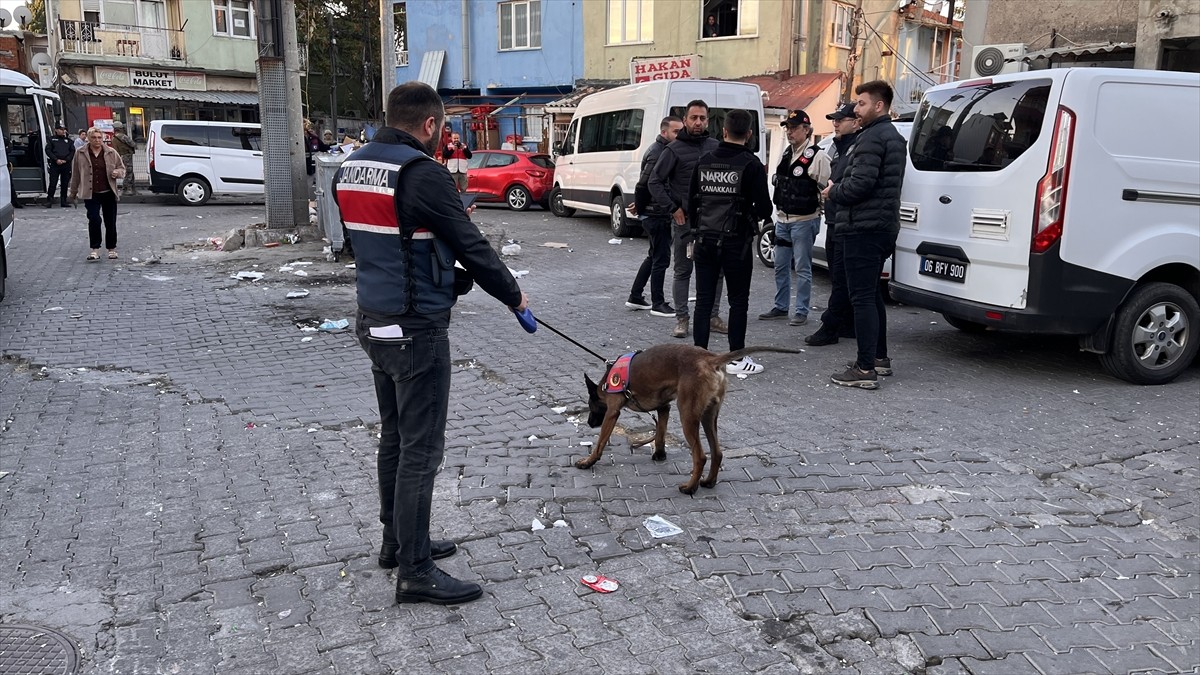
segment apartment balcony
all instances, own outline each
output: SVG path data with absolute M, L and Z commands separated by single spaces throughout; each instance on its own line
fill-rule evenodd
M 64 56 L 77 55 L 96 58 L 95 60 L 115 58 L 124 63 L 182 61 L 186 59 L 185 35 L 181 30 L 142 26 L 67 20 L 60 20 L 59 49 Z

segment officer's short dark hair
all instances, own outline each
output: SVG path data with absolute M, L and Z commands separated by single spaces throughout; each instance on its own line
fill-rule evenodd
M 725 117 L 723 128 L 731 138 L 738 140 L 744 140 L 748 139 L 752 129 L 753 123 L 753 118 L 750 112 L 742 109 L 734 109 L 729 111 Z
M 692 107 L 700 107 L 705 109 L 707 115 L 709 108 L 708 104 L 704 101 L 700 99 L 696 99 L 689 102 L 684 109 L 686 114 Z
M 674 115 L 670 115 L 663 118 L 660 123 L 660 131 L 666 131 L 670 127 L 671 123 L 676 122 L 683 124 L 683 120 Z
M 427 84 L 415 81 L 410 81 L 395 87 L 389 94 L 387 99 L 386 124 L 391 127 L 407 130 L 418 130 L 428 118 L 434 117 L 438 127 L 441 127 L 445 117 L 443 104 L 439 94 Z
M 876 101 L 883 101 L 885 107 L 885 111 L 890 109 L 893 101 L 893 89 L 887 82 L 880 80 L 875 80 L 858 85 L 855 90 L 855 94 L 866 94 Z

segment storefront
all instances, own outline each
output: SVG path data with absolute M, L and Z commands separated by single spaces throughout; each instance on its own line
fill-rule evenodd
M 211 76 L 203 72 L 95 66 L 77 69 L 78 75 L 89 76 L 91 83 L 64 84 L 61 88 L 67 127 L 73 131 L 92 126 L 96 120 L 122 121 L 136 142 L 143 143 L 151 121 L 176 119 L 189 120 L 259 122 L 259 101 L 256 82 L 252 78 Z

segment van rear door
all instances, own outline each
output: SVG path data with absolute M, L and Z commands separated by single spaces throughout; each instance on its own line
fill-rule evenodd
M 928 90 L 917 113 L 909 143 L 909 161 L 902 190 L 901 227 L 895 259 L 894 278 L 900 285 L 1003 308 L 1024 309 L 1028 301 L 1031 244 L 1038 185 L 1045 175 L 1055 129 L 1057 102 L 1063 76 L 970 81 Z

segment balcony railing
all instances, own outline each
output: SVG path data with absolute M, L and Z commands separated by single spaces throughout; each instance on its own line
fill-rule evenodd
M 152 60 L 182 60 L 186 58 L 184 34 L 181 30 L 142 26 L 67 20 L 60 20 L 60 46 L 63 53 L 102 56 L 128 57 Z

